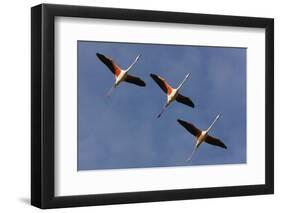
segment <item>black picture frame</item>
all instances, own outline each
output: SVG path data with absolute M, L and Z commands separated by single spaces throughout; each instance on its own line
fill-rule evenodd
M 31 204 L 42 209 L 51 208 L 69 207 L 112 204 L 147 202 L 205 198 L 210 198 L 266 194 L 270 194 L 274 193 L 274 20 L 270 18 L 245 17 L 172 12 L 106 8 L 98 7 L 74 6 L 46 4 L 42 4 L 31 8 Z M 266 33 L 265 64 L 266 105 L 265 152 L 265 184 L 259 185 L 231 186 L 208 188 L 153 191 L 121 193 L 63 196 L 57 197 L 54 194 L 55 184 L 54 157 L 55 110 L 54 106 L 55 102 L 54 73 L 54 18 L 59 16 L 124 20 L 130 20 L 151 22 L 174 23 L 191 24 L 264 28 Z

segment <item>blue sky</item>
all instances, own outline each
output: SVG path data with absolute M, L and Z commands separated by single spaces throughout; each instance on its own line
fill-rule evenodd
M 78 41 L 78 170 L 139 168 L 156 167 L 205 165 L 246 163 L 246 48 L 231 48 L 169 45 L 117 43 L 103 42 Z M 146 83 L 146 87 L 140 87 L 124 82 L 120 84 L 110 97 L 106 97 L 107 92 L 114 82 L 114 76 L 108 69 L 96 56 L 97 51 L 112 58 L 122 68 L 127 68 L 138 54 L 142 56 L 130 72 L 131 74 L 142 78 Z M 191 98 L 195 105 L 194 109 L 177 102 L 171 104 L 161 118 L 156 118 L 166 101 L 166 96 L 151 78 L 149 73 L 154 73 L 164 77 L 172 87 L 178 86 L 188 72 L 192 74 L 181 89 L 182 94 Z M 177 118 L 188 121 L 201 129 L 207 129 L 218 113 L 222 115 L 209 134 L 221 139 L 229 149 L 225 149 L 207 144 L 202 144 L 190 162 L 186 162 L 195 144 L 195 138 L 176 122 Z

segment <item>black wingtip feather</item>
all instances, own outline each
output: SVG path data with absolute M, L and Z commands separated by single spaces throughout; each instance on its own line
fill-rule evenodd
M 138 86 L 143 87 L 147 86 L 146 85 L 144 82 L 143 84 L 139 84 Z
M 158 77 L 156 75 L 151 73 L 150 76 L 153 78 Z
M 107 58 L 103 55 L 99 53 L 96 53 L 96 55 L 98 58 L 99 59 L 103 62 L 105 63 L 105 58 Z
M 98 53 L 96 53 L 96 56 L 99 58 L 103 56 L 102 54 Z
M 179 119 L 177 119 L 178 123 L 182 124 L 184 121 Z

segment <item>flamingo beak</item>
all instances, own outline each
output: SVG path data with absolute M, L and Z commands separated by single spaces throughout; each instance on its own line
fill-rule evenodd
M 216 118 L 217 121 L 220 117 L 221 115 L 222 114 L 218 114 Z

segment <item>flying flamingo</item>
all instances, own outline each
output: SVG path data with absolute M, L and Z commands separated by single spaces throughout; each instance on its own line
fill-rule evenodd
M 167 101 L 159 115 L 157 117 L 159 118 L 169 105 L 175 100 L 181 103 L 189 106 L 193 108 L 194 108 L 194 104 L 191 100 L 191 99 L 180 94 L 179 91 L 182 86 L 184 83 L 188 78 L 190 74 L 190 72 L 184 79 L 180 85 L 176 88 L 175 89 L 170 86 L 165 80 L 165 79 L 161 77 L 154 74 L 150 74 L 150 75 L 152 78 L 158 85 L 167 95 Z
M 107 66 L 114 75 L 115 77 L 115 81 L 112 87 L 107 94 L 108 97 L 112 92 L 114 88 L 115 88 L 123 81 L 134 84 L 140 86 L 144 87 L 146 85 L 144 81 L 139 78 L 128 74 L 129 71 L 139 59 L 140 55 L 138 55 L 134 61 L 127 69 L 123 70 L 117 65 L 115 64 L 113 60 L 99 53 L 96 53 L 97 57 Z
M 177 120 L 183 127 L 193 135 L 196 137 L 196 143 L 194 149 L 189 158 L 188 161 L 191 160 L 192 157 L 194 153 L 199 147 L 203 142 L 205 142 L 212 145 L 221 147 L 225 149 L 227 149 L 226 145 L 220 140 L 216 138 L 211 136 L 208 134 L 211 129 L 220 116 L 220 114 L 219 114 L 212 123 L 207 130 L 203 131 L 199 129 L 192 124 L 182 120 Z

